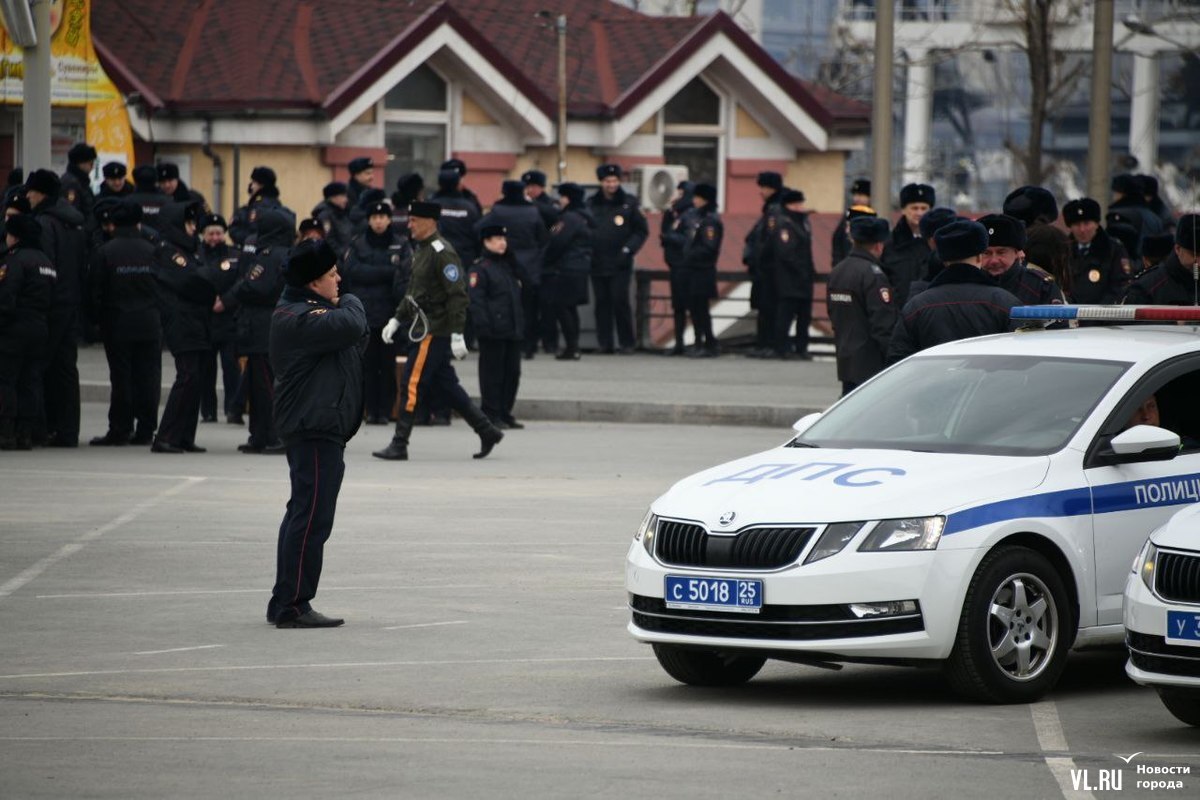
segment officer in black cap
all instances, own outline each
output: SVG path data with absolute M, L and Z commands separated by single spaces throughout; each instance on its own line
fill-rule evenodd
M 1142 242 L 1141 265 L 1133 280 L 1139 278 L 1146 272 L 1157 267 L 1171 255 L 1174 249 L 1175 239 L 1174 232 L 1145 237 Z
M 578 306 L 588 303 L 588 281 L 592 260 L 592 242 L 595 223 L 590 211 L 586 206 L 584 189 L 573 181 L 558 185 L 560 217 L 553 227 L 543 257 L 542 309 L 541 314 L 546 326 L 543 330 L 543 340 L 558 338 L 553 326 L 560 328 L 564 339 L 564 348 L 555 355 L 556 360 L 569 361 L 582 359 L 579 345 L 580 325 Z
M 356 157 L 350 161 L 348 165 L 349 179 L 347 183 L 347 190 L 349 205 L 354 206 L 358 205 L 363 192 L 372 187 L 374 165 L 372 159 L 368 157 Z
M 679 271 L 685 273 L 687 308 L 692 320 L 694 336 L 694 347 L 687 355 L 698 358 L 714 358 L 720 354 L 719 344 L 713 329 L 710 304 L 717 296 L 717 265 L 723 241 L 724 228 L 718 210 L 716 185 L 698 182 L 693 188 L 692 197 L 693 209 L 685 215 L 679 228 L 682 236 Z
M 1200 305 L 1200 272 L 1197 268 L 1197 259 L 1200 252 L 1200 214 L 1193 213 L 1180 217 L 1177 222 L 1173 252 L 1155 268 L 1146 272 L 1130 285 L 1123 302 L 1127 304 L 1188 305 Z
M 201 204 L 173 203 L 165 208 L 159 217 L 162 240 L 157 252 L 158 278 L 164 289 L 166 308 L 163 315 L 166 343 L 175 361 L 176 377 L 164 407 L 158 431 L 150 450 L 156 453 L 200 453 L 206 450 L 196 445 L 195 438 L 201 403 L 201 389 L 205 360 L 212 350 L 210 320 L 217 295 L 206 269 L 196 255 L 196 230 L 204 214 Z
M 134 168 L 132 173 L 135 187 L 134 192 L 129 195 L 127 199 L 142 207 L 142 225 L 151 227 L 157 231 L 159 224 L 158 218 L 164 207 L 173 201 L 158 188 L 157 169 L 152 165 L 139 165 Z
M 538 313 L 542 266 L 542 252 L 550 235 L 537 208 L 525 195 L 526 187 L 520 180 L 505 180 L 502 184 L 500 197 L 485 216 L 477 224 L 478 228 L 499 226 L 505 229 L 506 246 L 517 267 L 521 287 L 523 327 L 522 334 L 525 358 L 532 359 L 536 352 L 538 339 Z
M 474 205 L 476 212 L 482 216 L 482 206 L 477 195 L 464 184 L 463 180 L 468 173 L 468 168 L 463 160 L 456 158 L 451 158 L 441 164 L 439 168 L 439 185 L 441 181 L 441 172 L 452 171 L 457 174 L 458 180 L 454 189 Z
M 1006 197 L 1002 207 L 1002 214 L 1018 219 L 1028 228 L 1038 225 L 1053 224 L 1057 221 L 1059 214 L 1057 202 L 1053 194 L 1043 187 L 1027 185 L 1017 188 Z
M 1117 304 L 1124 295 L 1131 277 L 1132 268 L 1129 257 L 1120 243 L 1112 239 L 1100 225 L 1101 211 L 1099 202 L 1087 197 L 1069 201 L 1063 208 L 1063 218 L 1071 233 L 1069 265 L 1072 302 L 1080 304 Z
M 17 213 L 5 220 L 4 252 L 0 265 L 0 450 L 32 449 L 33 428 L 41 412 L 41 377 L 37 355 L 45 345 L 49 335 L 47 319 L 51 304 L 55 271 L 50 259 L 40 250 L 41 226 L 29 213 Z
M 279 628 L 320 628 L 341 626 L 344 620 L 323 615 L 312 608 L 322 570 L 324 546 L 331 534 L 336 504 L 345 469 L 344 448 L 362 423 L 362 394 L 361 351 L 368 330 L 363 306 L 353 294 L 339 293 L 337 256 L 327 242 L 301 242 L 291 253 L 283 273 L 286 284 L 270 322 L 270 360 L 273 372 L 279 376 L 274 398 L 274 416 L 286 447 L 291 480 L 291 494 L 278 536 L 276 577 L 266 612 L 267 621 Z
M 468 275 L 469 312 L 478 342 L 481 409 L 498 429 L 520 429 L 525 427 L 514 418 L 513 410 L 520 380 L 524 330 L 521 273 L 521 266 L 508 246 L 508 232 L 504 226 L 493 222 L 480 227 L 482 250 L 480 258 L 472 265 Z M 535 221 L 540 228 L 541 223 L 538 217 Z
M 984 215 L 978 220 L 989 233 L 989 245 L 984 254 L 982 266 L 985 272 L 995 280 L 997 284 L 1017 297 L 1023 305 L 1063 304 L 1064 298 L 1061 289 L 1050 273 L 1040 267 L 1026 264 L 1024 258 L 1024 249 L 1026 242 L 1026 232 L 1024 224 L 1018 219 L 1000 214 Z
M 777 301 L 774 318 L 775 328 L 772 357 L 787 360 L 811 360 L 808 348 L 814 291 L 815 265 L 812 255 L 812 231 L 807 212 L 804 207 L 805 195 L 799 190 L 789 189 L 784 192 L 780 199 L 782 210 L 777 216 L 769 249 L 773 262 L 771 270 L 775 280 L 774 291 Z M 789 341 L 789 334 L 794 322 L 796 332 L 794 340 Z
M 937 253 L 946 266 L 932 281 L 929 288 L 914 296 L 902 309 L 888 347 L 888 363 L 893 363 L 921 350 L 943 343 L 971 337 L 1004 332 L 1013 329 L 1010 317 L 1011 309 L 1022 304 L 1016 297 L 998 286 L 982 269 L 983 255 L 989 246 L 989 231 L 979 222 L 964 220 L 951 223 L 938 230 L 934 237 Z
M 1144 223 L 1144 217 L 1136 209 L 1126 208 L 1107 211 L 1105 218 L 1105 229 L 1109 237 L 1121 244 L 1127 254 L 1133 259 L 1140 258 L 1141 252 L 1142 227 Z
M 393 214 L 391 206 L 385 201 L 376 203 L 369 211 L 367 228 L 354 237 L 344 256 L 341 271 L 343 288 L 358 297 L 363 303 L 370 332 L 364 358 L 366 420 L 369 425 L 386 425 L 396 398 L 396 346 L 383 342 L 380 334 L 406 292 L 411 274 L 413 253 L 407 237 L 396 231 L 392 225 Z
M 1162 224 L 1164 233 L 1174 233 L 1175 227 L 1175 218 L 1170 208 L 1160 196 L 1160 187 L 1158 179 L 1154 176 L 1147 174 L 1136 175 L 1142 189 L 1147 208 L 1159 218 Z
M 157 166 L 157 176 L 159 189 L 175 202 L 198 203 L 207 211 L 208 207 L 206 200 L 202 194 L 190 188 L 181 179 L 178 165 L 171 162 L 160 162 Z
M 829 318 L 833 326 L 836 348 L 838 375 L 845 395 L 883 369 L 886 363 L 889 342 L 897 320 L 897 309 L 893 301 L 892 292 L 879 261 L 891 233 L 887 220 L 872 215 L 854 218 L 850 224 L 850 237 L 853 245 L 849 255 L 834 267 L 828 278 L 826 304 Z
M 599 353 L 608 354 L 618 351 L 623 354 L 634 353 L 635 337 L 632 303 L 632 286 L 634 259 L 648 237 L 648 223 L 640 210 L 637 198 L 626 193 L 621 185 L 621 168 L 615 164 L 604 164 L 595 170 L 602 188 L 588 200 L 588 205 L 595 223 L 593 241 L 591 279 L 594 296 L 595 325 Z
M 244 247 L 251 238 L 255 234 L 257 223 L 260 213 L 268 210 L 281 213 L 286 219 L 288 225 L 294 232 L 297 219 L 295 212 L 281 203 L 276 173 L 272 168 L 265 166 L 257 166 L 252 171 L 247 189 L 249 196 L 247 204 L 237 209 L 229 223 L 228 235 L 238 247 Z
M 1164 232 L 1162 221 L 1156 213 L 1149 208 L 1145 198 L 1145 188 L 1141 180 L 1133 174 L 1122 174 L 1113 177 L 1111 183 L 1113 198 L 1107 210 L 1125 212 L 1140 219 L 1141 224 L 1135 226 L 1141 235 L 1153 235 Z
M 757 312 L 755 346 L 747 356 L 757 358 L 774 357 L 775 321 L 778 301 L 773 270 L 774 262 L 772 253 L 775 231 L 782 208 L 780 200 L 785 191 L 782 175 L 778 172 L 764 171 L 757 174 L 756 183 L 763 202 L 761 215 L 744 239 L 742 262 L 747 267 L 752 283 L 750 305 Z
M 322 190 L 323 200 L 312 209 L 312 215 L 320 224 L 323 230 L 323 237 L 341 258 L 353 237 L 353 225 L 349 217 L 349 203 L 348 188 L 345 183 L 336 181 L 325 185 Z
M 323 225 L 314 217 L 309 217 L 300 221 L 298 228 L 297 243 L 304 241 L 315 241 L 324 240 L 325 238 Z
M 88 276 L 90 317 L 98 323 L 108 365 L 111 388 L 107 432 L 90 440 L 91 446 L 149 445 L 157 427 L 161 385 L 162 338 L 162 293 L 158 276 L 159 266 L 156 248 L 139 231 L 142 214 L 141 206 L 128 200 L 115 200 L 116 205 L 109 215 L 113 230 L 112 239 L 98 248 L 94 254 Z M 168 277 L 172 277 L 178 266 L 172 262 Z
M 832 235 L 831 248 L 831 266 L 840 263 L 848 254 L 851 248 L 851 240 L 849 236 L 849 223 L 852 218 L 851 212 L 855 209 L 871 208 L 871 182 L 867 179 L 860 178 L 853 181 L 850 188 L 850 203 L 844 215 L 844 223 L 836 226 Z M 870 216 L 874 216 L 873 209 Z
M 127 168 L 125 164 L 115 161 L 105 163 L 102 169 L 103 182 L 99 188 L 98 197 L 114 197 L 123 198 L 133 193 L 134 189 L 126 179 L 127 173 Z
M 61 177 L 62 193 L 63 198 L 83 214 L 86 226 L 90 229 L 94 227 L 93 208 L 95 197 L 91 187 L 92 173 L 98 153 L 91 145 L 82 142 L 74 145 L 68 152 L 68 167 Z
M 237 329 L 235 309 L 226 306 L 225 301 L 238 281 L 240 272 L 240 251 L 229 244 L 227 237 L 227 223 L 221 215 L 206 214 L 199 224 L 200 241 L 199 256 L 218 295 L 213 307 L 211 322 L 211 353 L 204 361 L 204 371 L 201 401 L 201 419 L 208 423 L 217 420 L 216 389 L 217 368 L 220 367 L 224 394 L 223 407 L 226 423 L 244 425 L 242 407 L 238 405 L 237 396 L 241 375 L 237 355 Z
M 910 298 L 926 288 L 935 276 L 944 268 L 944 264 L 937 255 L 934 240 L 937 230 L 951 223 L 965 218 L 959 217 L 954 210 L 946 207 L 935 207 L 923 215 L 919 224 L 919 229 L 931 251 L 924 275 L 910 284 L 909 294 Z
M 407 447 L 418 408 L 425 402 L 432 387 L 436 386 L 480 438 L 481 449 L 473 458 L 485 458 L 504 435 L 471 400 L 464 391 L 453 368 L 451 358 L 465 358 L 468 351 L 463 335 L 469 302 L 465 275 L 460 258 L 448 241 L 438 233 L 438 219 L 443 209 L 434 202 L 417 202 L 409 208 L 409 225 L 415 248 L 412 273 L 407 292 L 381 334 L 382 341 L 390 345 L 402 327 L 407 327 L 408 355 L 399 389 L 403 398 L 393 438 L 385 449 L 373 452 L 373 456 L 387 460 L 408 460 Z
M 904 186 L 899 195 L 901 214 L 892 231 L 892 237 L 885 248 L 881 261 L 881 266 L 887 275 L 895 296 L 894 300 L 902 307 L 909 297 L 911 283 L 925 274 L 932 251 L 920 231 L 920 220 L 936 203 L 936 193 L 933 187 L 927 184 L 910 183 Z
M 397 180 L 397 188 L 392 197 L 394 216 L 394 222 L 402 232 L 407 233 L 408 208 L 413 203 L 423 199 L 425 186 L 423 177 L 419 173 L 412 172 L 401 175 Z
M 683 268 L 683 251 L 687 242 L 689 218 L 695 216 L 694 183 L 685 180 L 678 183 L 671 203 L 663 212 L 660 224 L 660 242 L 669 274 L 675 345 L 663 353 L 667 356 L 681 356 L 687 353 L 684 343 L 686 332 L 690 296 L 689 281 L 689 272 Z
M 559 207 L 552 197 L 546 192 L 547 180 L 545 173 L 539 170 L 529 170 L 522 174 L 521 181 L 525 187 L 526 196 L 536 206 L 548 230 L 557 221 L 559 214 Z
M 477 256 L 479 248 L 478 235 L 476 226 L 481 217 L 478 201 L 468 197 L 461 189 L 461 174 L 454 168 L 445 168 L 438 173 L 438 190 L 430 199 L 441 207 L 441 215 L 438 222 L 438 231 L 453 247 L 466 265 L 472 263 Z

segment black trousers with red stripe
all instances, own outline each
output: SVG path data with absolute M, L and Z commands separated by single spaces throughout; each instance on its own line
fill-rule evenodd
M 274 394 L 274 375 L 267 354 L 248 354 L 245 377 L 250 406 L 248 427 L 249 431 L 248 443 L 253 447 L 262 448 L 273 446 L 278 443 L 278 435 L 275 428 L 273 402 Z
M 276 580 L 267 609 L 267 619 L 276 622 L 289 620 L 308 612 L 317 590 L 322 569 L 324 545 L 331 535 L 337 500 L 344 474 L 344 445 L 330 440 L 303 439 L 287 443 L 287 456 L 290 470 L 291 494 L 278 536 Z

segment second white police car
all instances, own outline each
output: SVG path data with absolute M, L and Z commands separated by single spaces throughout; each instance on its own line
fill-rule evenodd
M 1183 505 L 1200 500 L 1200 328 L 1173 324 L 1034 330 L 960 341 L 925 350 L 888 369 L 822 413 L 798 421 L 794 438 L 781 446 L 686 477 L 653 503 L 634 537 L 625 564 L 633 637 L 651 644 L 662 667 L 677 680 L 694 685 L 733 685 L 752 679 L 768 658 L 825 666 L 846 662 L 941 665 L 956 691 L 989 702 L 1032 702 L 1056 684 L 1070 648 L 1122 642 L 1122 596 L 1131 562 L 1148 535 Z M 1054 306 L 1014 309 L 1014 317 L 1098 318 L 1131 322 L 1194 315 L 1200 323 L 1200 309 Z

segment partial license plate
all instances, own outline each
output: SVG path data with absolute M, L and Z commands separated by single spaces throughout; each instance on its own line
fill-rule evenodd
M 744 613 L 760 613 L 763 601 L 763 581 L 753 579 L 740 579 L 694 576 L 677 576 L 669 575 L 665 577 L 664 597 L 666 608 L 730 611 Z
M 1200 613 L 1168 610 L 1167 615 L 1167 631 L 1165 639 L 1169 643 L 1200 647 Z

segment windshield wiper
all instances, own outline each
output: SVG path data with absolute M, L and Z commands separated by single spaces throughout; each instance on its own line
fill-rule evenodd
M 802 442 L 797 438 L 789 442 L 787 446 L 790 447 L 794 447 L 815 448 L 819 449 L 820 446 L 812 443 Z

